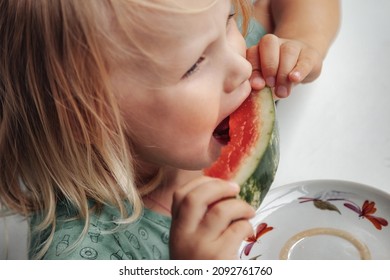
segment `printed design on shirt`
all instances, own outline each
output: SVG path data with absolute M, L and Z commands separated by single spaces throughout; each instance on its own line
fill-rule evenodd
M 85 241 L 88 242 L 79 249 L 78 254 L 82 259 L 91 260 L 95 260 L 102 257 L 113 260 L 134 259 L 163 259 L 163 252 L 165 252 L 165 245 L 169 244 L 169 230 L 161 230 L 155 237 L 154 231 L 147 226 L 134 224 L 130 228 L 120 232 L 109 232 L 111 228 L 110 225 L 97 219 L 94 219 L 90 222 Z M 73 221 L 66 215 L 61 215 L 62 220 L 61 229 L 65 231 L 58 237 L 55 249 L 55 253 L 57 257 L 64 253 L 69 248 L 74 237 L 71 231 L 79 229 L 79 223 Z M 110 240 L 114 243 L 116 248 L 109 252 L 107 252 L 104 246 Z M 105 235 L 105 232 L 111 236 L 111 238 Z M 99 251 L 100 245 L 103 250 L 102 252 Z
M 127 238 L 132 247 L 139 250 L 141 246 L 140 245 L 138 238 L 132 233 L 127 230 L 125 231 L 125 235 Z
M 124 255 L 123 251 L 119 250 L 118 251 L 111 254 L 110 257 L 111 260 L 123 260 L 123 255 Z
M 61 241 L 58 242 L 56 246 L 56 256 L 59 256 L 65 249 L 69 247 L 69 242 L 70 236 L 69 234 L 65 234 Z
M 147 230 L 143 227 L 139 227 L 138 229 L 138 233 L 141 239 L 146 240 L 149 238 L 149 234 Z
M 129 260 L 136 260 L 136 257 L 130 252 L 125 252 L 125 254 Z
M 97 259 L 98 255 L 98 252 L 94 249 L 90 247 L 85 247 L 80 250 L 80 256 L 85 259 L 92 260 L 93 260 Z
M 126 247 L 122 246 L 122 244 L 120 234 L 116 233 L 113 233 L 113 235 L 115 242 L 121 249 L 111 254 L 110 258 L 112 259 L 116 259 L 120 260 L 123 259 L 124 255 L 126 255 L 127 259 L 132 260 L 133 260 L 137 259 L 135 255 L 130 251 L 126 251 L 122 250 Z M 136 249 L 140 250 L 141 248 L 141 244 L 138 243 L 134 240 L 137 240 L 136 237 L 129 232 L 125 233 L 125 234 L 128 240 L 129 238 L 130 244 L 134 244 Z M 141 258 L 145 259 L 147 258 L 143 257 Z
M 152 250 L 153 255 L 153 259 L 161 259 L 162 257 L 161 251 L 156 247 L 158 246 L 153 245 Z
M 169 233 L 167 230 L 165 233 L 164 231 L 161 235 L 161 240 L 164 244 L 168 244 L 169 242 Z
M 117 233 L 113 233 L 113 237 L 117 245 L 121 248 L 122 248 L 122 245 L 120 241 L 120 235 Z
M 100 236 L 101 238 L 101 230 L 99 226 L 95 224 L 91 223 L 91 226 L 89 227 L 88 234 L 90 238 L 91 242 L 96 243 L 98 243 L 99 239 Z

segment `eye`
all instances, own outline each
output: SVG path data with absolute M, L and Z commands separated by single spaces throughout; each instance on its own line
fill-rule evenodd
M 234 13 L 230 13 L 227 18 L 226 25 L 227 29 L 228 28 L 230 24 L 235 17 L 236 14 Z
M 194 65 L 184 74 L 182 78 L 187 78 L 193 74 L 199 69 L 199 65 L 204 61 L 205 57 L 203 56 L 201 57 L 200 57 Z
M 229 14 L 227 19 L 227 23 L 229 23 L 229 21 L 235 17 L 236 13 L 232 12 L 234 13 Z

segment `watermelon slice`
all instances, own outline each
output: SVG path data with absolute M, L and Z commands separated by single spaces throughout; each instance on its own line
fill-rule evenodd
M 217 161 L 203 171 L 205 175 L 232 181 L 238 183 L 241 187 L 239 196 L 257 209 L 272 184 L 279 162 L 279 140 L 275 114 L 275 104 L 273 98 L 271 89 L 265 88 L 258 92 L 252 92 L 250 95 L 238 109 L 230 115 L 228 129 L 229 135 L 227 144 L 222 148 L 221 153 Z

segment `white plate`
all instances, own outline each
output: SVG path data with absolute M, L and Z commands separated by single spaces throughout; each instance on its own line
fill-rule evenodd
M 390 194 L 366 185 L 346 181 L 328 180 L 316 180 L 299 182 L 272 189 L 266 196 L 252 221 L 257 235 L 243 243 L 240 250 L 240 259 L 323 259 L 334 259 L 338 260 L 347 259 L 390 259 L 390 203 Z

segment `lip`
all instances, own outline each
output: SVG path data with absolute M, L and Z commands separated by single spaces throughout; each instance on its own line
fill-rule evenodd
M 248 98 L 252 91 L 249 80 L 247 80 L 241 84 L 240 87 L 237 88 L 236 92 L 231 93 L 229 94 L 234 94 L 240 96 L 241 98 L 239 103 L 238 101 L 236 105 L 229 114 L 230 115 L 241 106 L 244 101 Z

